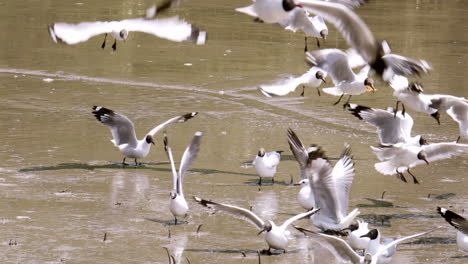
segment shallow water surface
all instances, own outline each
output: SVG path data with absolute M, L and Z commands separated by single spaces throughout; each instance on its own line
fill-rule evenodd
M 345 142 L 350 143 L 356 163 L 356 174 L 350 197 L 350 209 L 359 206 L 362 218 L 379 228 L 385 237 L 398 237 L 443 226 L 424 239 L 400 246 L 392 263 L 466 263 L 455 243 L 456 231 L 435 213 L 436 206 L 451 207 L 460 214 L 467 205 L 466 189 L 468 158 L 462 156 L 414 168 L 413 172 L 422 181 L 420 185 L 406 184 L 393 177 L 382 176 L 372 168 L 377 160 L 368 146 L 378 144 L 374 128 L 360 122 L 339 106 L 331 105 L 337 98 L 306 88 L 305 97 L 299 97 L 299 91 L 282 98 L 265 98 L 255 87 L 289 75 L 300 75 L 306 71 L 303 52 L 303 35 L 286 31 L 274 25 L 254 23 L 250 17 L 234 12 L 234 8 L 247 5 L 250 1 L 187 1 L 167 14 L 183 17 L 208 31 L 209 39 L 205 46 L 171 42 L 142 34 L 131 33 L 128 41 L 119 44 L 117 52 L 101 48 L 101 35 L 74 46 L 54 44 L 48 34 L 45 25 L 55 22 L 69 22 L 115 20 L 144 15 L 148 1 L 0 1 L 0 35 L 3 40 L 0 44 L 0 160 L 0 234 L 0 263 L 168 263 L 165 246 L 179 263 L 213 263 L 258 263 L 257 251 L 267 246 L 252 225 L 222 213 L 214 214 L 191 201 L 192 195 L 249 208 L 263 217 L 280 223 L 302 210 L 295 200 L 299 189 L 289 182 L 299 180 L 298 168 L 288 147 L 286 131 L 290 126 L 305 143 L 322 145 L 330 157 L 338 157 Z M 465 78 L 468 58 L 467 7 L 465 1 L 373 1 L 356 10 L 379 38 L 389 40 L 395 53 L 428 60 L 434 71 L 421 80 L 427 93 L 442 93 L 468 97 Z M 161 122 L 184 112 L 198 111 L 200 115 L 184 124 L 178 124 L 166 129 L 177 161 L 196 131 L 205 132 L 200 153 L 185 180 L 185 191 L 191 211 L 182 224 L 175 226 L 168 208 L 172 175 L 163 147 L 161 134 L 156 136 L 156 145 L 141 167 L 119 165 L 123 157 L 112 144 L 109 129 L 96 121 L 91 112 L 92 105 L 103 105 L 133 119 L 139 137 Z M 291 241 L 286 254 L 261 257 L 262 263 L 339 263 L 329 250 L 291 229 Z M 429 116 L 409 111 L 415 121 L 413 134 L 423 134 L 431 142 L 456 140 L 459 126 L 444 114 L 440 126 Z M 285 151 L 273 186 L 268 179 L 265 186 L 258 187 L 254 168 L 242 165 L 254 158 L 259 148 Z M 391 88 L 377 82 L 378 93 L 352 97 L 353 102 L 369 106 L 384 108 L 395 104 Z M 330 24 L 330 35 L 323 47 L 347 49 L 347 44 Z M 297 225 L 312 229 L 308 221 L 302 220 Z M 315 49 L 315 40 L 310 40 L 309 46 Z

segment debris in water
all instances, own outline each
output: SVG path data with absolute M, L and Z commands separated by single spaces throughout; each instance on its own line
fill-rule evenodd
M 54 79 L 50 78 L 44 78 L 43 80 L 44 82 L 48 82 L 49 83 L 54 81 Z

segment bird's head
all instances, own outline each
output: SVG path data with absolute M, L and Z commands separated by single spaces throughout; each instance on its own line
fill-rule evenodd
M 153 144 L 154 146 L 155 143 L 152 136 L 151 135 L 147 135 L 145 139 L 145 141 L 149 144 Z
M 364 85 L 365 89 L 369 92 L 374 92 L 378 90 L 374 87 L 374 80 L 371 78 L 369 77 L 364 80 Z
M 328 35 L 328 29 L 324 29 L 320 31 L 320 36 L 321 36 L 323 40 L 327 40 L 326 39 Z
M 425 151 L 421 151 L 417 154 L 417 158 L 420 160 L 426 161 L 425 162 L 426 164 L 430 164 L 429 163 L 427 159 L 427 153 Z
M 368 233 L 361 236 L 360 237 L 360 238 L 367 237 L 371 239 L 372 240 L 373 240 L 377 239 L 379 235 L 379 231 L 377 229 L 373 229 L 368 232 Z
M 174 190 L 173 189 L 170 193 L 170 195 L 171 199 L 175 199 L 177 196 L 177 192 Z
M 322 80 L 323 83 L 326 83 L 325 78 L 324 72 L 323 72 L 319 70 L 318 70 L 315 75 L 316 79 Z
M 285 11 L 287 12 L 292 10 L 297 7 L 302 7 L 302 5 L 298 4 L 297 4 L 292 0 L 283 0 L 282 2 L 282 6 Z
M 126 29 L 122 29 L 119 33 L 120 38 L 121 38 L 125 41 L 128 37 L 128 31 Z
M 268 232 L 272 230 L 272 223 L 269 221 L 267 221 L 264 225 L 263 229 L 256 235 L 258 235 L 262 234 L 264 232 Z
M 266 152 L 264 148 L 260 148 L 258 152 L 258 156 L 261 157 L 265 157 L 263 156 L 267 153 Z
M 302 179 L 302 180 L 295 184 L 293 185 L 298 185 L 305 186 L 309 185 L 309 180 L 307 179 Z
M 422 146 L 423 145 L 428 145 L 428 142 L 421 136 L 419 140 L 419 144 Z

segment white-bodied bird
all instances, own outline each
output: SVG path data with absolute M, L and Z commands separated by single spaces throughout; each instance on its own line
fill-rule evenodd
M 271 220 L 265 221 L 249 210 L 239 207 L 231 205 L 219 203 L 214 202 L 202 199 L 198 197 L 194 197 L 195 201 L 204 206 L 208 207 L 225 212 L 254 224 L 257 228 L 261 230 L 258 234 L 266 232 L 265 239 L 269 247 L 268 252 L 270 252 L 271 248 L 276 249 L 285 250 L 288 244 L 287 229 L 289 225 L 298 220 L 309 217 L 319 211 L 318 208 L 307 212 L 296 215 L 292 217 L 285 221 L 282 225 L 278 226 Z
M 274 177 L 277 171 L 277 167 L 280 161 L 282 151 L 278 151 L 266 152 L 264 148 L 260 148 L 257 155 L 253 161 L 253 164 L 255 168 L 257 173 L 260 177 L 259 181 L 259 185 L 263 184 L 262 183 L 262 178 L 272 178 L 272 182 L 274 183 Z
M 164 140 L 165 150 L 167 154 L 171 164 L 171 168 L 173 176 L 173 189 L 170 193 L 170 204 L 169 208 L 175 219 L 175 224 L 177 224 L 177 217 L 182 217 L 186 215 L 189 208 L 184 196 L 183 187 L 184 178 L 187 171 L 195 159 L 199 150 L 201 140 L 203 133 L 201 132 L 196 132 L 191 142 L 184 152 L 181 161 L 179 171 L 176 170 L 174 161 L 171 149 L 168 143 L 167 135 L 164 135 Z
M 457 229 L 457 244 L 460 250 L 461 250 L 468 253 L 468 223 L 467 219 L 445 208 L 437 207 L 437 212 L 451 225 Z
M 123 115 L 106 108 L 99 106 L 94 106 L 92 112 L 98 121 L 109 127 L 113 136 L 112 143 L 124 154 L 123 165 L 126 165 L 125 161 L 127 157 L 134 159 L 137 166 L 137 159 L 141 159 L 147 156 L 150 150 L 152 144 L 154 144 L 154 138 L 155 134 L 172 124 L 185 122 L 198 114 L 197 112 L 193 112 L 178 116 L 172 118 L 157 126 L 148 132 L 143 139 L 139 140 L 137 139 L 133 122 L 130 119 Z

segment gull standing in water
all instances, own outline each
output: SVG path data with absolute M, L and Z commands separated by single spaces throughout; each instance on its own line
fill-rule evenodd
M 311 69 L 299 77 L 295 78 L 290 78 L 276 82 L 272 84 L 266 85 L 262 85 L 258 87 L 259 91 L 263 93 L 266 97 L 279 96 L 283 96 L 295 91 L 298 86 L 302 84 L 303 86 L 303 90 L 300 96 L 304 96 L 305 89 L 304 85 L 317 88 L 318 92 L 320 96 L 320 92 L 318 89 L 322 82 L 326 83 L 325 79 L 327 75 L 327 73 L 317 67 L 312 67 Z
M 413 183 L 418 184 L 419 182 L 413 174 L 409 170 L 409 169 L 418 165 L 444 159 L 447 159 L 455 155 L 463 154 L 468 152 L 468 144 L 461 144 L 453 142 L 442 142 L 440 143 L 433 143 L 419 146 L 410 144 L 400 143 L 394 145 L 390 147 L 378 148 L 370 146 L 379 160 L 382 161 L 374 165 L 375 169 L 382 174 L 387 175 L 392 175 L 396 174 L 399 179 L 405 182 L 407 182 L 403 175 L 403 172 L 407 171 L 413 178 Z
M 127 165 L 125 162 L 126 158 L 131 158 L 135 159 L 135 164 L 138 166 L 137 159 L 141 159 L 147 156 L 153 143 L 154 146 L 154 140 L 153 138 L 156 133 L 172 124 L 185 122 L 198 114 L 197 112 L 193 112 L 178 116 L 172 118 L 157 126 L 147 133 L 143 139 L 139 140 L 137 139 L 133 122 L 130 119 L 123 115 L 106 108 L 99 106 L 94 106 L 92 112 L 98 121 L 109 127 L 113 136 L 112 143 L 124 154 L 123 165 Z
M 280 161 L 281 153 L 284 151 L 278 151 L 266 152 L 264 148 L 260 148 L 257 155 L 253 161 L 253 164 L 255 168 L 257 173 L 260 177 L 258 185 L 262 185 L 262 177 L 272 178 L 272 182 L 274 183 L 274 177 L 277 171 L 277 167 Z
M 365 252 L 364 256 L 359 255 L 352 249 L 350 245 L 340 238 L 326 234 L 318 233 L 301 228 L 295 227 L 300 231 L 310 237 L 315 241 L 320 242 L 325 247 L 332 247 L 336 253 L 336 257 L 344 262 L 350 262 L 354 264 L 375 264 L 388 263 L 388 262 L 396 251 L 396 246 L 400 243 L 407 240 L 425 235 L 436 230 L 437 228 L 429 231 L 423 232 L 393 240 L 390 242 L 388 239 L 384 244 L 380 244 L 380 240 L 377 239 L 377 235 L 380 238 L 378 230 L 374 229 L 367 234 L 363 235 L 366 237 L 375 237 L 370 239 L 369 245 Z M 372 246 L 371 243 L 375 243 Z
M 468 223 L 467 219 L 445 208 L 437 207 L 437 211 L 447 222 L 458 230 L 457 235 L 457 244 L 460 250 L 461 250 L 468 253 Z
M 317 208 L 321 208 L 320 212 L 316 214 L 311 218 L 314 225 L 323 230 L 340 231 L 350 226 L 351 223 L 360 212 L 357 208 L 348 214 L 349 194 L 355 174 L 354 169 L 354 163 L 351 157 L 349 145 L 346 146 L 334 168 L 332 168 L 320 147 L 313 150 L 307 151 L 301 141 L 293 131 L 289 128 L 288 135 L 288 141 L 291 149 L 301 168 L 301 178 L 307 177 L 312 195 L 313 195 L 315 204 Z
M 343 5 L 324 1 L 310 0 L 296 0 L 297 4 L 301 6 L 308 11 L 323 18 L 334 25 L 351 47 L 359 53 L 363 59 L 383 80 L 388 81 L 396 74 L 405 76 L 414 75 L 419 75 L 427 72 L 431 69 L 427 62 L 423 60 L 417 60 L 390 53 L 389 44 L 385 41 L 379 41 L 375 39 L 373 34 L 363 20 L 350 9 Z
M 267 253 L 271 253 L 270 251 L 272 248 L 275 249 L 285 250 L 288 244 L 287 229 L 289 225 L 298 220 L 309 217 L 319 211 L 319 209 L 315 209 L 304 213 L 299 214 L 288 219 L 282 225 L 278 226 L 271 220 L 265 221 L 249 210 L 239 207 L 231 205 L 219 203 L 214 202 L 202 199 L 194 196 L 195 201 L 204 206 L 212 208 L 228 213 L 236 217 L 246 220 L 254 225 L 261 230 L 258 234 L 266 232 L 265 239 L 269 247 Z
M 358 95 L 367 91 L 370 92 L 375 92 L 374 83 L 373 79 L 367 76 L 371 67 L 367 66 L 362 68 L 359 74 L 355 74 L 351 68 L 348 56 L 346 53 L 338 49 L 323 49 L 306 53 L 306 63 L 310 66 L 316 66 L 327 72 L 331 77 L 335 86 L 335 87 L 325 88 L 321 89 L 326 93 L 340 97 L 338 101 L 334 103 L 334 105 L 338 104 L 346 93 L 350 96 L 344 106 L 347 106 L 352 95 Z
M 349 104 L 349 110 L 353 115 L 369 124 L 376 126 L 381 146 L 391 146 L 400 143 L 402 143 L 420 146 L 421 145 L 427 144 L 425 140 L 420 135 L 412 137 L 411 134 L 412 128 L 414 123 L 412 117 L 408 114 L 404 114 L 400 111 L 396 112 L 391 108 L 387 110 L 372 108 L 354 104 Z
M 423 93 L 423 88 L 421 84 L 417 83 L 410 83 L 406 77 L 396 75 L 391 80 L 390 85 L 394 90 L 393 94 L 397 99 L 396 108 L 398 109 L 399 102 L 402 104 L 403 114 L 405 110 L 405 105 L 416 111 L 426 113 L 434 117 L 440 126 L 440 112 L 445 112 L 455 121 L 459 124 L 460 136 L 468 139 L 468 100 L 462 97 L 457 97 L 449 95 L 435 94 L 427 94 Z M 461 138 L 459 137 L 457 141 Z
M 185 150 L 181 160 L 180 167 L 178 173 L 176 170 L 174 161 L 171 149 L 169 146 L 168 141 L 166 134 L 164 136 L 164 140 L 165 150 L 167 154 L 171 164 L 171 168 L 173 176 L 173 189 L 170 193 L 170 212 L 174 215 L 175 219 L 175 224 L 177 224 L 177 217 L 181 217 L 185 216 L 189 208 L 186 201 L 184 197 L 183 189 L 183 185 L 185 174 L 195 159 L 199 150 L 201 140 L 203 133 L 201 132 L 196 132 L 189 146 Z
M 48 26 L 49 32 L 54 42 L 59 43 L 65 43 L 71 45 L 86 41 L 97 35 L 104 34 L 104 40 L 101 46 L 104 50 L 106 43 L 107 35 L 111 34 L 115 40 L 112 47 L 115 52 L 117 45 L 117 40 L 127 40 L 130 31 L 142 32 L 153 35 L 157 37 L 179 42 L 186 41 L 191 41 L 197 44 L 204 44 L 206 40 L 206 32 L 201 30 L 197 27 L 175 16 L 175 17 L 157 19 L 153 18 L 137 18 L 118 21 L 111 21 L 83 22 L 76 24 L 62 23 L 54 23 Z

